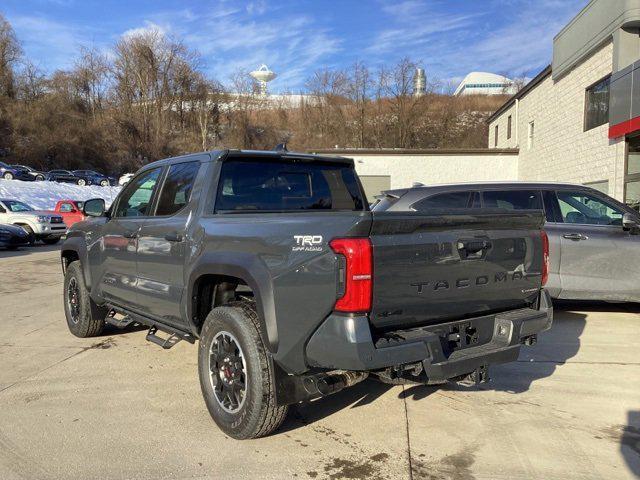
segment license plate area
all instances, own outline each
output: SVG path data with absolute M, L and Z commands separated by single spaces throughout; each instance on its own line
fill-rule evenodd
M 444 355 L 447 357 L 454 352 L 483 345 L 490 342 L 493 338 L 494 322 L 494 316 L 474 319 L 429 328 L 432 332 L 438 334 Z

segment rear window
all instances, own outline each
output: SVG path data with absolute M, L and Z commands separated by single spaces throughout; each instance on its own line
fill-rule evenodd
M 482 193 L 483 197 L 483 204 L 484 208 L 499 208 L 511 210 L 519 210 L 542 209 L 542 204 L 540 192 L 535 190 L 515 190 L 513 191 L 486 191 Z
M 412 208 L 419 212 L 428 212 L 429 210 L 440 209 L 467 209 L 470 205 L 471 191 L 463 191 L 461 192 L 452 192 L 437 194 L 419 201 L 413 204 Z
M 347 165 L 320 163 L 238 160 L 230 160 L 223 163 L 216 201 L 216 211 L 288 211 L 311 210 L 364 210 L 364 202 L 353 168 Z

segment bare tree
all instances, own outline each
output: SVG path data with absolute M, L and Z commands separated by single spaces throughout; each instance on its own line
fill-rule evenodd
M 22 52 L 14 31 L 12 27 L 6 19 L 0 13 L 0 96 L 14 97 L 14 70 L 15 64 L 20 57 Z

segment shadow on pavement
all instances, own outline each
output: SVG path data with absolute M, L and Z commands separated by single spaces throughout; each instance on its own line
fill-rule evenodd
M 622 427 L 622 432 L 619 439 L 621 451 L 623 457 L 627 465 L 633 474 L 639 478 L 640 478 L 640 411 L 630 411 L 628 414 L 628 424 Z
M 9 250 L 0 248 L 0 260 L 6 258 L 13 258 L 17 257 L 24 256 L 34 253 L 48 252 L 59 251 L 60 249 L 61 242 L 57 243 L 59 244 L 54 245 L 36 244 L 32 246 L 26 247 L 21 247 L 15 250 Z
M 291 410 L 284 424 L 278 431 L 278 433 L 284 433 L 308 425 L 318 421 L 348 407 L 355 408 L 369 404 L 375 401 L 393 386 L 381 383 L 373 379 L 367 379 L 367 380 L 329 396 L 320 398 L 313 401 L 295 405 Z

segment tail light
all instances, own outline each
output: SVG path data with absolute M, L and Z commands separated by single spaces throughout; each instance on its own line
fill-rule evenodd
M 543 287 L 547 283 L 549 272 L 549 241 L 548 236 L 544 230 L 541 231 L 541 236 L 543 251 L 543 262 L 541 276 L 541 283 Z
M 372 286 L 372 249 L 370 240 L 366 238 L 339 238 L 331 241 L 329 245 L 335 253 L 342 256 L 340 270 L 340 282 L 342 294 L 335 304 L 335 310 L 343 312 L 368 312 L 371 308 Z

